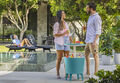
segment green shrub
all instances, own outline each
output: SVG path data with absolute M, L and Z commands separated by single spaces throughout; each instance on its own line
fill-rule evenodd
M 23 35 L 26 36 L 29 34 L 35 35 L 34 36 L 36 40 L 37 34 L 37 32 L 32 30 L 26 30 L 25 34 Z
M 88 78 L 90 79 L 84 82 L 87 83 L 120 83 L 120 65 L 116 65 L 116 69 L 113 71 L 104 71 L 103 69 L 97 72 L 96 75 L 96 76 L 100 77 L 98 79 L 92 78 Z
M 8 37 L 12 34 L 20 35 L 19 34 L 19 30 L 15 28 L 5 28 L 4 32 L 4 36 L 8 36 Z M 0 35 L 2 36 L 3 34 L 2 32 Z
M 27 36 L 28 34 L 32 34 L 33 31 L 31 30 L 26 30 L 25 34 L 23 34 Z
M 113 45 L 113 50 L 114 48 L 115 52 L 120 53 L 120 18 L 117 23 L 113 28 L 113 32 L 116 38 L 115 39 Z
M 112 55 L 113 44 L 114 36 L 111 31 L 106 32 L 102 33 L 101 37 L 100 38 L 100 52 L 105 55 L 110 56 L 108 55 Z
M 93 78 L 88 78 L 90 79 L 84 82 L 87 83 L 98 83 L 98 81 L 97 80 Z
M 114 41 L 113 46 L 114 51 L 115 49 L 115 52 L 120 53 L 120 39 L 117 39 L 117 37 Z

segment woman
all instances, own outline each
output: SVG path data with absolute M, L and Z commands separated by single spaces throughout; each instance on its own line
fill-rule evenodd
M 23 39 L 21 43 L 20 41 L 17 36 L 18 35 L 13 35 L 14 40 L 13 38 L 13 44 L 16 46 L 24 47 L 22 46 L 27 45 L 28 47 L 32 46 L 32 45 L 27 38 Z
M 69 34 L 69 29 L 68 25 L 65 21 L 64 19 L 66 18 L 65 12 L 60 10 L 60 11 L 57 12 L 57 21 L 54 25 L 53 27 L 54 29 L 53 33 L 55 38 L 54 43 L 55 41 L 55 47 L 57 54 L 56 70 L 57 72 L 57 79 L 58 79 L 62 78 L 60 77 L 60 73 L 59 73 L 61 61 L 63 56 L 68 55 L 69 57 L 70 46 L 66 46 L 63 44 L 68 43 L 70 43 L 70 39 L 72 39 L 68 37 L 70 37 Z

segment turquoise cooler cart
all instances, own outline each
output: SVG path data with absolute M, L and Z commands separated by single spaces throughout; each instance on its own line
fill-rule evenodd
M 72 78 L 72 74 L 77 74 L 77 78 L 79 81 L 79 75 L 81 75 L 82 81 L 84 79 L 83 76 L 84 68 L 85 58 L 68 58 L 64 57 L 65 65 L 66 79 L 67 80 L 69 74 L 70 76 L 69 80 L 73 79 Z

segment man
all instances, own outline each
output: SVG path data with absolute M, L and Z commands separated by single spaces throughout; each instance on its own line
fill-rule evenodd
M 86 41 L 85 39 L 86 44 L 85 51 L 86 65 L 87 71 L 87 75 L 90 75 L 90 71 L 89 67 L 90 63 L 90 56 L 89 58 L 90 51 L 92 53 L 95 61 L 95 70 L 94 75 L 97 71 L 98 73 L 99 62 L 98 49 L 99 41 L 99 37 L 101 34 L 101 29 L 102 23 L 101 18 L 97 12 L 96 11 L 96 5 L 93 3 L 88 3 L 86 7 L 88 15 L 89 14 L 90 14 L 87 24 Z

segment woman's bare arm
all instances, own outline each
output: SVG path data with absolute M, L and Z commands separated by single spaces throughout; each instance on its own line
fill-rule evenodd
M 60 34 L 58 33 L 54 35 L 54 37 L 58 37 L 66 35 L 64 34 L 69 34 L 69 31 L 68 30 L 66 31 L 65 32 Z
M 54 37 L 59 37 L 65 35 L 63 34 L 55 34 Z

